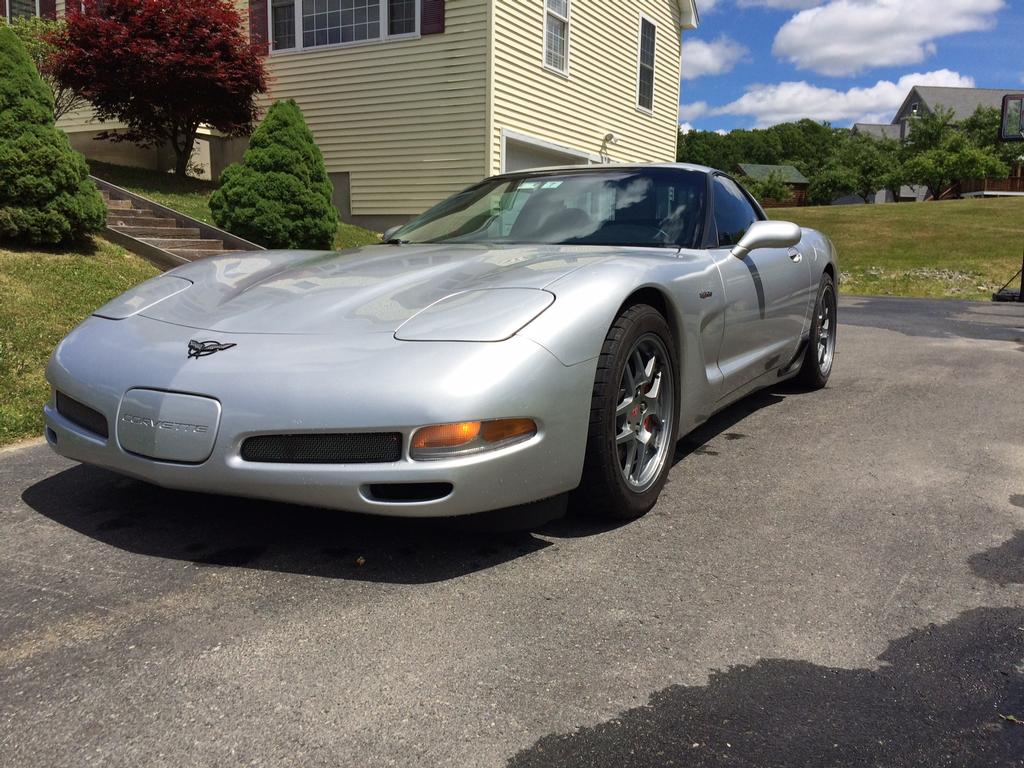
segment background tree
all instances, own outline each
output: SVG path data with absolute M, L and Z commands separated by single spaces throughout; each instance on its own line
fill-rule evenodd
M 1022 161 L 1021 157 L 1024 152 L 1019 144 L 1008 142 L 1000 141 L 999 136 L 1001 125 L 1001 110 L 996 108 L 979 106 L 972 115 L 960 124 L 959 128 L 970 140 L 977 147 L 990 150 L 1006 164 L 1012 166 Z
M 937 147 L 911 154 L 904 166 L 909 180 L 926 186 L 934 199 L 938 200 L 951 185 L 958 181 L 991 177 L 1005 177 L 1009 172 L 1009 168 L 992 150 L 975 147 L 965 133 L 953 131 L 948 133 Z
M 65 134 L 54 126 L 52 95 L 36 70 L 23 44 L 7 25 L 0 25 L 0 239 L 35 244 L 53 244 L 78 239 L 103 228 L 106 214 L 104 203 L 95 186 L 88 178 L 88 169 L 83 157 L 72 150 Z
M 856 177 L 849 169 L 833 162 L 823 168 L 811 178 L 808 190 L 808 201 L 816 205 L 830 205 L 835 200 L 854 191 L 857 185 Z
M 954 112 L 949 109 L 938 107 L 932 112 L 927 112 L 912 118 L 909 123 L 907 136 L 903 143 L 909 155 L 913 155 L 939 148 L 956 130 L 953 123 Z
M 844 136 L 830 162 L 831 167 L 841 169 L 832 178 L 842 178 L 846 186 L 866 203 L 870 202 L 878 190 L 885 187 L 884 178 L 890 158 L 883 153 L 880 141 L 866 135 L 850 133 Z
M 256 118 L 255 96 L 266 91 L 266 75 L 261 56 L 244 32 L 241 16 L 231 0 L 205 0 L 201 2 L 167 2 L 163 0 L 84 0 L 82 11 L 69 13 L 62 47 L 54 57 L 53 73 L 59 83 L 89 99 L 101 120 L 118 121 L 127 126 L 126 132 L 104 133 L 104 138 L 155 147 L 168 142 L 176 155 L 175 173 L 185 176 L 199 127 L 206 124 L 228 136 L 248 135 Z
M 242 162 L 228 167 L 223 174 L 220 187 L 212 194 L 209 204 L 217 226 L 270 248 L 302 248 L 329 249 L 336 233 L 338 217 L 331 200 L 332 188 L 327 176 L 322 155 L 294 100 L 276 102 L 254 133 Z
M 53 67 L 56 54 L 65 45 L 66 23 L 63 19 L 58 20 L 33 16 L 17 18 L 11 22 L 11 28 L 23 43 L 38 72 L 53 92 L 54 112 L 54 119 L 58 120 L 64 115 L 76 109 L 86 106 L 88 102 L 76 91 L 62 84 L 54 75 Z

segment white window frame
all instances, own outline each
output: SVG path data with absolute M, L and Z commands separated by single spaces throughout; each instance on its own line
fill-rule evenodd
M 15 19 L 12 16 L 12 10 L 10 0 L 7 0 L 5 17 L 6 21 L 11 22 Z M 34 16 L 37 18 L 41 16 L 40 4 L 40 0 L 35 0 L 34 5 L 35 9 Z
M 541 61 L 543 68 L 550 72 L 566 78 L 569 78 L 570 66 L 571 40 L 571 22 L 572 0 L 566 0 L 566 13 L 564 17 L 554 11 L 549 7 L 548 0 L 543 0 L 542 33 L 542 57 Z M 559 69 L 548 64 L 547 57 L 548 46 L 547 41 L 547 24 L 549 16 L 564 22 L 565 26 L 565 69 Z
M 293 10 L 295 21 L 295 46 L 287 49 L 274 49 L 273 6 L 272 0 L 267 1 L 267 10 L 268 48 L 270 55 L 289 55 L 304 52 L 374 45 L 399 40 L 418 39 L 421 35 L 422 0 L 415 0 L 415 28 L 413 32 L 393 35 L 389 34 L 388 0 L 379 0 L 380 8 L 380 33 L 378 37 L 364 40 L 303 47 L 303 35 L 302 0 L 293 0 Z
M 655 89 L 657 66 L 657 45 L 659 34 L 657 21 L 640 11 L 639 16 L 637 38 L 637 54 L 636 87 L 634 105 L 637 111 L 647 115 L 653 115 L 656 101 L 656 93 Z M 643 25 L 645 21 L 649 23 L 654 27 L 655 33 L 654 60 L 652 67 L 652 98 L 650 109 L 640 104 L 640 81 Z

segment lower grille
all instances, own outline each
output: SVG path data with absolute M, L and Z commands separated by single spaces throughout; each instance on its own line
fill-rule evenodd
M 346 464 L 395 462 L 401 459 L 402 445 L 401 432 L 378 432 L 374 433 L 321 433 L 262 435 L 248 438 L 242 443 L 241 454 L 243 460 L 253 462 L 307 464 Z
M 56 395 L 56 405 L 58 413 L 69 421 L 85 430 L 102 437 L 105 439 L 109 437 L 109 431 L 107 419 L 102 413 L 58 391 Z

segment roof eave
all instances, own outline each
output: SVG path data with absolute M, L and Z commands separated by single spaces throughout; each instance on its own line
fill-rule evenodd
M 677 0 L 680 18 L 679 25 L 681 30 L 690 30 L 697 29 L 700 23 L 696 0 Z

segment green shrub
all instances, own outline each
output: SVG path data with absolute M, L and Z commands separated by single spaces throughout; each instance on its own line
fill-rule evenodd
M 53 97 L 32 63 L 24 46 L 7 25 L 0 25 L 0 241 L 50 245 L 81 239 L 90 233 L 101 231 L 105 221 L 105 205 L 95 186 L 88 178 L 88 169 L 83 157 L 72 149 L 65 134 L 54 126 Z
M 331 190 L 322 155 L 294 100 L 276 102 L 253 134 L 242 162 L 224 170 L 220 186 L 210 198 L 210 209 L 218 226 L 237 235 L 271 248 L 297 248 L 330 249 L 337 227 L 337 214 L 331 202 Z

